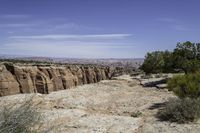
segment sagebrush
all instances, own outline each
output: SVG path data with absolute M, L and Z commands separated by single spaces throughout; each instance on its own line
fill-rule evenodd
M 184 75 L 176 76 L 169 80 L 168 82 L 168 86 L 169 90 L 173 91 L 179 98 L 185 98 L 187 97 L 195 99 L 200 97 L 200 72 L 195 72 L 197 73 L 192 73 Z
M 37 131 L 38 130 L 34 127 L 39 124 L 41 120 L 41 114 L 36 106 L 36 105 L 33 104 L 32 98 L 31 98 L 25 101 L 21 104 L 20 105 L 18 104 L 7 105 L 0 108 L 0 133 L 36 133 Z
M 175 99 L 170 99 L 164 108 L 158 111 L 157 117 L 161 120 L 166 121 L 181 123 L 193 122 L 199 119 L 200 117 L 200 100 L 198 99 L 185 98 L 183 99 L 173 98 Z

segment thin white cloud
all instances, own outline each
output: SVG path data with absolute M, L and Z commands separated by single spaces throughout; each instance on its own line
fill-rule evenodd
M 87 26 L 85 25 L 78 24 L 73 22 L 65 22 L 63 23 L 52 25 L 51 24 L 51 28 L 50 26 L 51 30 L 64 30 L 69 29 L 78 30 L 82 29 L 80 30 L 88 30 L 86 31 L 90 30 L 89 31 L 93 30 L 98 31 L 96 30 L 100 30 L 100 28 Z
M 133 47 L 133 43 L 120 43 L 114 42 L 116 43 L 108 42 L 97 42 L 95 41 L 91 42 L 75 41 L 55 41 L 39 40 L 33 40 L 35 41 L 28 40 L 24 40 L 22 41 L 11 41 L 5 44 L 4 45 L 4 46 L 11 47 L 16 47 L 16 48 L 21 46 L 25 47 L 30 45 L 31 47 L 31 45 L 35 47 L 40 46 L 44 46 L 43 45 L 47 46 L 46 48 L 47 50 L 48 46 L 57 46 L 55 47 L 59 46 L 62 47 L 64 46 L 69 48 L 74 47 L 72 48 L 86 47 L 109 48 L 118 48 Z M 42 47 L 38 47 L 40 48 Z
M 0 16 L 1 18 L 10 19 L 17 19 L 28 18 L 29 16 L 30 15 L 20 14 L 4 14 L 6 15 L 2 15 Z
M 58 56 L 69 57 L 77 57 L 88 58 L 109 57 L 117 57 L 119 56 L 116 50 L 121 52 L 120 57 L 123 51 L 124 53 L 123 49 L 134 49 L 134 45 L 131 43 L 122 43 L 116 42 L 110 43 L 106 41 L 104 42 L 93 41 L 91 42 L 85 41 L 87 42 L 81 41 L 75 41 L 57 40 L 49 41 L 48 39 L 42 40 L 20 40 L 11 39 L 0 48 L 0 50 L 3 50 L 5 55 L 6 54 L 10 53 L 15 54 L 20 54 L 22 53 L 26 55 L 31 54 L 29 55 L 49 56 L 55 56 L 60 57 Z M 125 51 L 124 55 L 128 54 Z
M 34 33 L 41 32 L 45 33 L 46 32 L 47 34 L 51 32 L 52 33 L 58 33 L 60 30 L 61 32 L 68 31 L 96 31 L 100 29 L 100 28 L 83 25 L 69 21 L 67 18 L 57 18 L 39 19 L 35 19 L 34 16 L 23 14 L 3 14 L 5 15 L 0 15 L 0 20 L 3 20 L 1 21 L 0 22 L 0 28 L 6 30 L 10 28 L 16 28 L 17 30 L 17 32 L 32 32 Z
M 15 39 L 53 39 L 57 40 L 62 39 L 121 39 L 132 36 L 132 34 L 96 34 L 80 35 L 62 35 L 59 34 L 55 35 L 47 35 L 31 36 L 12 36 L 8 38 Z
M 127 49 L 129 50 L 134 48 L 133 43 L 129 41 L 131 41 L 132 34 L 115 34 L 117 33 L 111 34 L 80 34 L 87 32 L 93 32 L 97 33 L 95 27 L 92 27 L 70 22 L 67 20 L 53 20 L 55 19 L 49 20 L 31 20 L 34 18 L 24 15 L 5 15 L 0 17 L 1 20 L 6 19 L 0 22 L 0 29 L 2 29 L 9 33 L 9 36 L 5 42 L 1 45 L 0 50 L 5 54 L 16 54 L 45 56 L 66 57 L 76 57 L 89 58 L 112 57 L 122 57 L 122 55 L 127 58 L 129 53 L 123 49 Z M 70 34 L 72 33 L 81 33 L 79 34 Z M 16 19 L 16 21 L 13 20 Z M 23 20 L 26 19 L 26 21 Z
M 35 24 L 21 23 L 12 23 L 8 24 L 0 24 L 0 28 L 17 28 L 30 27 L 35 25 Z

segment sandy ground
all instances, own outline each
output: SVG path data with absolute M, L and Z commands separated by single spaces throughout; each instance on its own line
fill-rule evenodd
M 155 88 L 147 88 L 140 86 L 138 81 L 133 79 L 129 75 L 124 75 L 119 77 L 114 80 L 107 80 L 94 84 L 85 85 L 70 89 L 61 91 L 53 92 L 47 95 L 36 94 L 33 100 L 41 102 L 40 107 L 44 117 L 44 123 L 43 128 L 49 129 L 49 127 L 52 127 L 52 133 L 57 132 L 62 133 L 200 133 L 200 124 L 196 123 L 188 124 L 179 124 L 159 121 L 155 116 L 156 113 L 161 106 L 166 102 L 168 98 L 174 97 L 174 95 L 166 90 L 159 90 Z M 18 95 L 8 96 L 0 98 L 0 105 L 7 103 L 18 102 L 22 101 L 34 94 L 22 94 Z

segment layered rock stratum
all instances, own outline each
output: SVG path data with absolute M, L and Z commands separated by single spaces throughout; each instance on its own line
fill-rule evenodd
M 51 65 L 47 66 L 43 65 L 36 66 L 30 65 L 13 65 L 7 64 L 3 63 L 5 64 L 0 64 L 0 96 L 4 96 L 9 95 L 23 93 L 38 93 L 47 94 L 53 91 L 55 91 L 67 89 L 72 88 L 72 87 L 85 84 L 96 83 L 102 80 L 110 79 L 113 75 L 115 71 L 116 72 L 114 68 L 98 66 L 80 65 Z

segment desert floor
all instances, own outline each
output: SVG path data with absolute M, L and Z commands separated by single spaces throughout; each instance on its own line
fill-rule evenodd
M 142 87 L 137 80 L 134 79 L 127 75 L 123 75 L 113 80 L 108 80 L 102 81 L 98 83 L 79 86 L 71 89 L 54 92 L 46 95 L 38 94 L 23 94 L 1 97 L 0 100 L 0 105 L 11 103 L 19 103 L 25 99 L 28 99 L 29 97 L 34 95 L 34 102 L 38 102 L 43 115 L 43 119 L 44 125 L 42 125 L 42 129 L 50 129 L 52 133 L 56 132 L 71 133 L 200 133 L 200 123 L 180 124 L 159 121 L 155 116 L 158 109 L 162 108 L 165 103 L 170 98 L 175 97 L 172 92 L 168 92 L 166 89 L 160 90 L 153 87 L 149 88 Z

